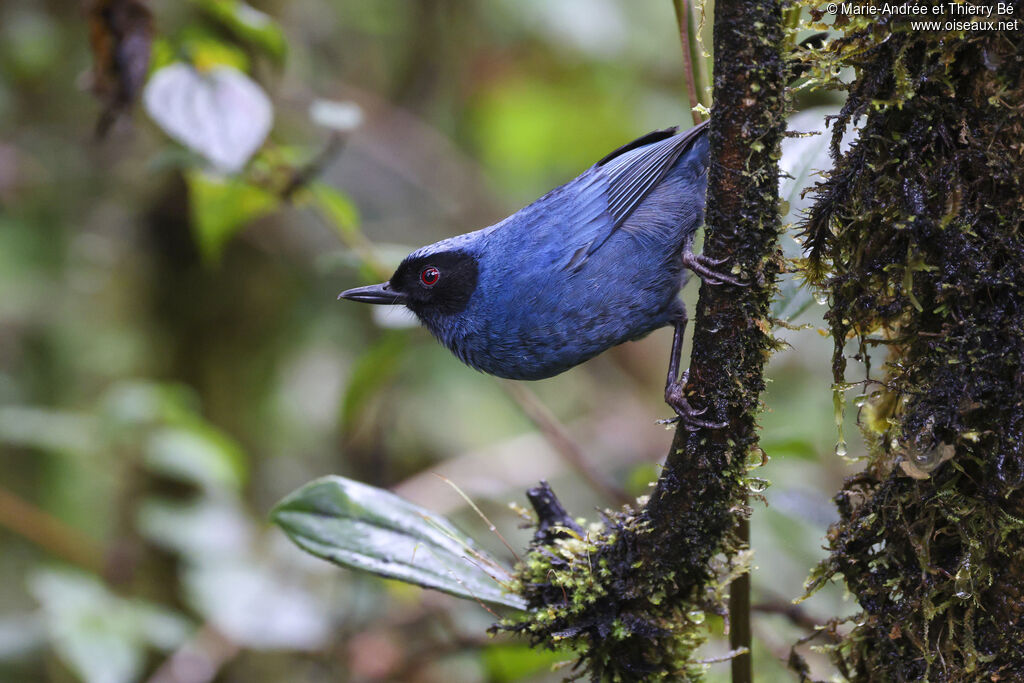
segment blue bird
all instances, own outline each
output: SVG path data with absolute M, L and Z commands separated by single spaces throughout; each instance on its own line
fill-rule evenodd
M 705 411 L 692 408 L 682 393 L 688 376 L 678 370 L 688 315 L 678 295 L 689 276 L 684 266 L 710 284 L 743 284 L 716 268 L 724 263 L 693 254 L 691 248 L 694 234 L 703 221 L 709 151 L 706 122 L 679 134 L 675 128 L 652 132 L 610 153 L 581 175 L 495 225 L 422 247 L 405 258 L 388 282 L 344 291 L 338 298 L 376 304 L 402 304 L 409 308 L 436 338 L 465 363 L 485 373 L 517 380 L 537 380 L 557 375 L 620 343 L 644 337 L 655 329 L 673 325 L 675 331 L 665 393 L 666 400 L 689 428 L 722 426 L 698 418 Z

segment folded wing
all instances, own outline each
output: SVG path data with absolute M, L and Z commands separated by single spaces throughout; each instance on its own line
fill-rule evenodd
M 618 230 L 642 202 L 659 184 L 683 155 L 687 153 L 707 130 L 707 121 L 678 135 L 675 128 L 652 132 L 614 151 L 600 161 L 585 175 L 588 184 L 581 190 L 579 200 L 586 203 L 596 202 L 602 204 L 604 209 L 600 220 L 592 222 L 587 228 L 593 232 L 585 246 L 576 252 L 566 265 L 566 269 L 577 268 Z

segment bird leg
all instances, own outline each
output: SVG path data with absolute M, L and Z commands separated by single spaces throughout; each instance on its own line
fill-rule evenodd
M 684 393 L 688 380 L 688 370 L 680 371 L 680 365 L 684 336 L 688 321 L 685 310 L 680 301 L 680 310 L 674 324 L 674 335 L 665 391 L 665 401 L 676 413 L 678 417 L 668 422 L 680 421 L 687 431 L 696 431 L 701 428 L 716 429 L 724 427 L 728 423 L 717 423 L 700 419 L 700 416 L 706 412 L 707 408 L 697 410 L 691 406 Z
M 685 266 L 700 277 L 705 282 L 711 285 L 719 285 L 725 283 L 746 287 L 745 283 L 731 275 L 721 271 L 717 268 L 727 262 L 728 258 L 718 259 L 712 259 L 702 254 L 696 255 L 688 248 L 683 251 L 682 259 Z

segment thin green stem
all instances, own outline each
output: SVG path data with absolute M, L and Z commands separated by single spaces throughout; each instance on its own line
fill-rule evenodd
M 705 20 L 704 9 L 706 0 L 701 0 L 699 5 L 688 4 L 690 15 L 688 25 L 692 60 L 695 66 L 695 77 L 699 101 L 705 106 L 711 108 L 712 101 L 709 87 L 712 81 L 711 72 L 711 55 L 707 53 L 701 34 Z
M 694 32 L 691 26 L 689 4 L 687 0 L 673 0 L 683 54 L 684 78 L 694 124 L 700 124 L 704 119 L 696 108 L 701 103 L 698 92 L 697 74 L 694 67 L 695 56 L 694 43 Z

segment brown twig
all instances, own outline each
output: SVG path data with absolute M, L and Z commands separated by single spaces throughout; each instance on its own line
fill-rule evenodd
M 7 490 L 0 487 L 0 525 L 7 528 L 55 556 L 96 574 L 102 574 L 104 567 L 104 555 L 100 547 L 77 530 L 69 526 L 59 519 Z
M 290 201 L 296 192 L 304 187 L 321 175 L 323 171 L 340 153 L 344 147 L 347 137 L 340 133 L 333 133 L 329 138 L 323 149 L 314 157 L 305 164 L 293 170 L 287 182 L 280 192 L 280 197 L 286 201 Z
M 751 610 L 765 614 L 776 614 L 787 618 L 792 624 L 809 631 L 814 631 L 824 626 L 825 622 L 814 618 L 798 605 L 781 599 L 774 599 L 753 604 Z
M 520 383 L 507 380 L 500 380 L 500 384 L 505 391 L 517 404 L 561 457 L 598 493 L 619 504 L 629 503 L 632 499 L 625 491 L 591 466 L 582 450 L 571 437 L 566 429 L 538 398 L 534 393 Z
M 750 683 L 753 679 L 752 656 L 751 591 L 751 577 L 748 571 L 735 578 L 730 587 L 729 601 L 730 647 L 735 651 L 745 648 L 745 652 L 736 655 L 731 661 L 732 683 Z M 744 516 L 738 520 L 736 533 L 739 541 L 749 547 L 750 541 L 750 519 Z

